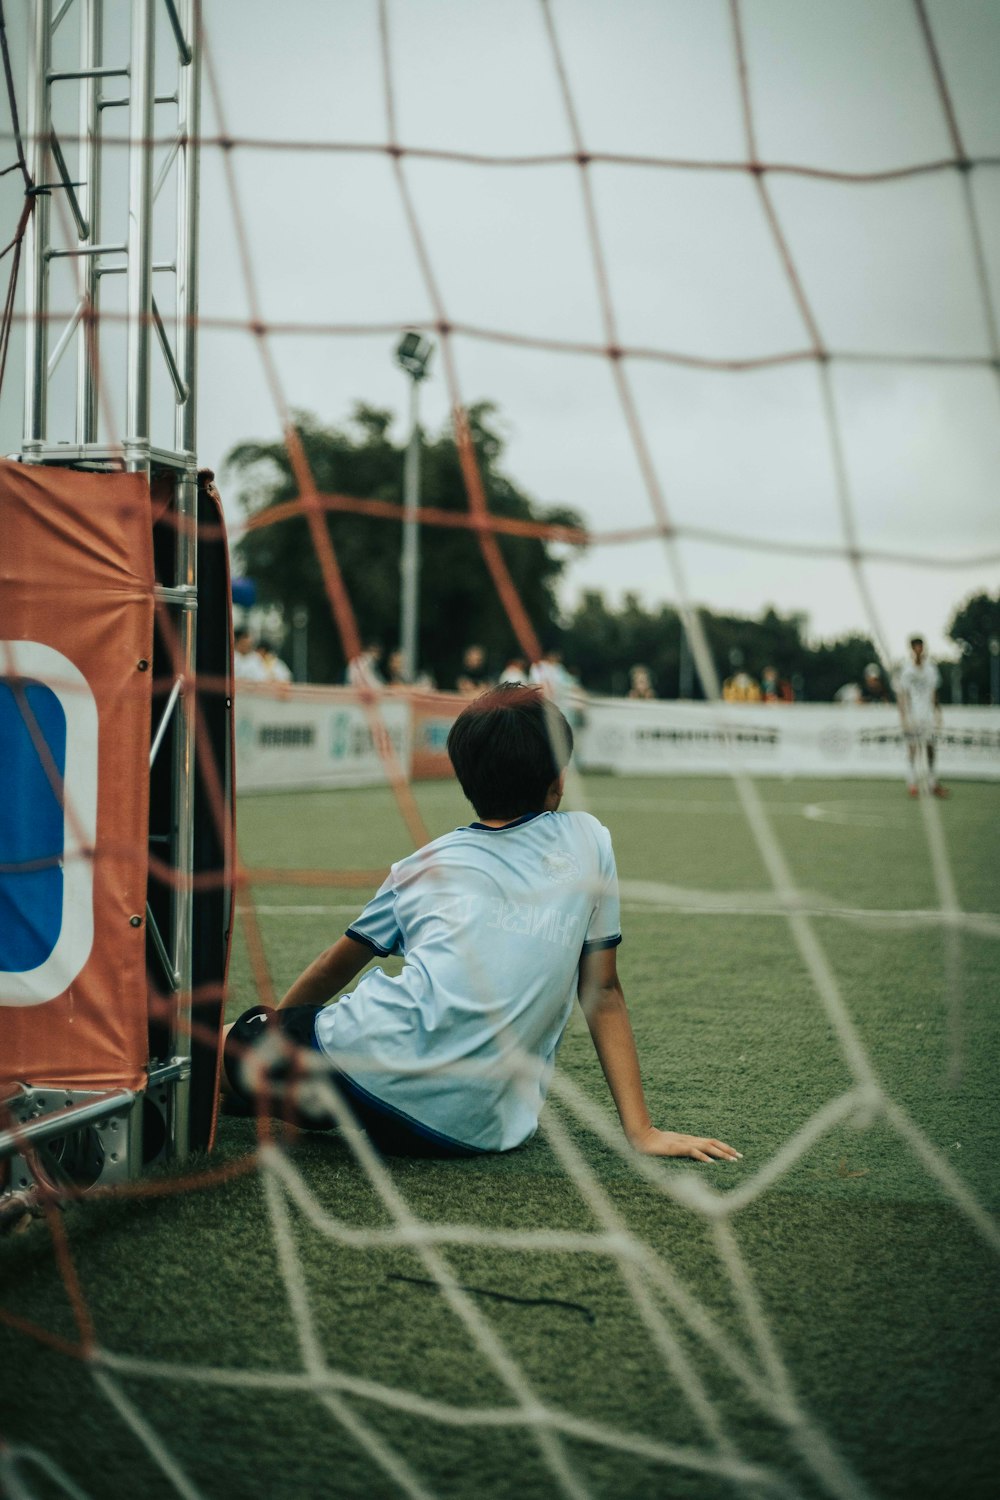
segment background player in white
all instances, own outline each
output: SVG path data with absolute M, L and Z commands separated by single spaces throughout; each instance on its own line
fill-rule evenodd
M 506 684 L 480 695 L 461 713 L 448 738 L 448 755 L 479 818 L 400 861 L 345 935 L 311 964 L 290 988 L 276 1011 L 256 1006 L 227 1030 L 226 1074 L 231 1090 L 246 1099 L 282 1093 L 279 1039 L 298 1045 L 291 1070 L 323 1069 L 375 1143 L 388 1152 L 454 1156 L 512 1149 L 533 1136 L 553 1070 L 555 1055 L 577 995 L 627 1139 L 644 1155 L 691 1157 L 701 1162 L 738 1159 L 739 1153 L 719 1140 L 656 1129 L 646 1107 L 633 1034 L 615 963 L 621 934 L 615 861 L 609 831 L 587 812 L 558 812 L 573 736 L 569 725 L 538 688 Z M 353 982 L 374 955 L 403 954 L 405 966 L 397 976 L 373 967 L 334 1005 L 325 1002 Z M 268 1069 L 266 1058 L 278 1048 L 279 1069 Z
M 916 634 L 910 640 L 911 661 L 902 668 L 898 678 L 897 693 L 907 747 L 909 763 L 909 795 L 918 796 L 918 784 L 921 755 L 926 760 L 928 786 L 933 795 L 944 798 L 950 794 L 938 781 L 935 772 L 935 735 L 942 719 L 938 695 L 940 676 L 937 666 L 926 657 L 924 639 Z

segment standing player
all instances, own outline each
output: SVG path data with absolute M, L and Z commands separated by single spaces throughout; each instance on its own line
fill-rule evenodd
M 932 795 L 945 798 L 950 794 L 938 781 L 935 774 L 935 735 L 941 721 L 941 711 L 938 696 L 940 676 L 937 666 L 925 656 L 925 642 L 921 636 L 916 635 L 910 638 L 911 661 L 902 668 L 898 680 L 898 697 L 909 761 L 909 796 L 916 797 L 918 793 L 919 758 L 922 752 L 926 759 L 928 785 Z

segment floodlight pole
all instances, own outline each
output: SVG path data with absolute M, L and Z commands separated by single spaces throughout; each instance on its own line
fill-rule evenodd
M 679 667 L 678 696 L 681 700 L 690 700 L 693 696 L 693 662 L 687 628 L 684 619 L 680 616 Z
M 412 377 L 410 394 L 410 430 L 404 469 L 404 517 L 401 562 L 401 589 L 400 644 L 403 657 L 403 670 L 406 681 L 411 684 L 416 678 L 418 666 L 418 632 L 420 553 L 420 537 L 417 516 L 420 494 L 419 378 Z
M 401 560 L 400 648 L 403 658 L 403 674 L 408 683 L 414 683 L 418 672 L 420 544 L 418 515 L 420 499 L 419 384 L 425 377 L 433 346 L 430 340 L 418 334 L 406 333 L 397 350 L 397 361 L 411 379 L 410 404 L 410 430 L 404 466 L 404 515 Z

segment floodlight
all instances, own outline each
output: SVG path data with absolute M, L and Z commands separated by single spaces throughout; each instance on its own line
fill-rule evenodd
M 408 330 L 403 336 L 396 350 L 397 363 L 415 380 L 419 381 L 425 377 L 433 348 L 433 342 L 423 334 Z

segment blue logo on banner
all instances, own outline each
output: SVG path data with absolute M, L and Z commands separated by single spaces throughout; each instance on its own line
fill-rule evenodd
M 0 680 L 0 763 L 5 769 L 3 792 L 0 802 L 0 971 L 23 972 L 36 968 L 50 957 L 59 938 L 63 920 L 63 867 L 64 815 L 61 794 L 66 768 L 66 715 L 57 695 L 41 682 L 21 678 L 15 691 L 9 681 Z

